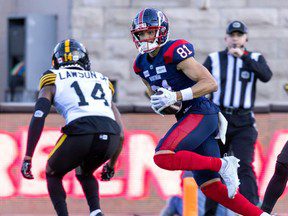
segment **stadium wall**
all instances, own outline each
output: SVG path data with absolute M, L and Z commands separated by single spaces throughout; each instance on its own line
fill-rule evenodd
M 4 101 L 4 92 L 8 89 L 7 81 L 8 69 L 7 64 L 8 42 L 7 21 L 8 17 L 33 14 L 48 14 L 57 16 L 57 40 L 59 41 L 67 37 L 72 37 L 81 41 L 86 45 L 90 53 L 93 70 L 100 71 L 117 82 L 117 90 L 118 102 L 125 105 L 138 104 L 148 105 L 148 101 L 142 101 L 145 87 L 137 77 L 132 70 L 132 65 L 137 52 L 131 39 L 130 30 L 131 20 L 140 9 L 147 7 L 155 7 L 163 10 L 169 18 L 171 32 L 170 39 L 183 38 L 193 43 L 196 53 L 195 58 L 202 64 L 207 54 L 224 48 L 225 28 L 228 22 L 237 19 L 244 21 L 249 27 L 249 36 L 248 49 L 263 53 L 274 74 L 272 80 L 268 83 L 259 82 L 258 87 L 256 104 L 283 103 L 287 97 L 282 89 L 287 77 L 285 65 L 288 57 L 288 18 L 288 1 L 282 0 L 206 0 L 149 0 L 145 1 L 139 0 L 64 0 L 60 2 L 56 0 L 47 1 L 43 0 L 0 0 L 0 10 L 1 14 L 0 23 L 0 102 Z M 33 71 L 36 77 L 44 71 Z M 46 52 L 51 53 L 53 47 Z
M 162 170 L 155 166 L 152 159 L 154 152 L 154 148 L 158 141 L 175 121 L 173 116 L 162 117 L 151 113 L 124 113 L 123 117 L 126 137 L 120 162 L 117 168 L 117 174 L 111 182 L 100 182 L 102 200 L 101 201 L 102 207 L 106 215 L 157 215 L 165 203 L 165 199 L 174 194 L 181 194 L 180 181 L 180 172 L 170 172 Z M 0 215 L 26 214 L 33 215 L 54 215 L 53 208 L 47 195 L 44 173 L 47 156 L 60 134 L 59 129 L 64 123 L 63 119 L 55 113 L 50 114 L 47 118 L 44 131 L 37 147 L 33 161 L 33 171 L 36 179 L 32 181 L 24 180 L 20 175 L 21 160 L 25 149 L 28 125 L 31 117 L 31 113 L 1 113 L 0 114 L 0 156 L 1 160 L 0 167 Z M 254 164 L 259 182 L 259 191 L 262 197 L 269 180 L 273 173 L 276 157 L 288 138 L 288 129 L 287 125 L 288 113 L 257 113 L 256 117 L 259 136 Z M 64 179 L 65 187 L 69 194 L 68 205 L 71 215 L 87 215 L 88 209 L 78 183 L 75 178 L 73 172 Z M 279 201 L 276 207 L 276 213 L 287 213 L 288 198 L 286 196 Z M 99 172 L 94 175 L 98 176 Z

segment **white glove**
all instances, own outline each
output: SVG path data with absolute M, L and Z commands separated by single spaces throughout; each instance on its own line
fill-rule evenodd
M 176 92 L 173 92 L 168 90 L 164 88 L 160 88 L 156 91 L 161 91 L 164 93 L 160 95 L 157 95 L 155 94 L 151 96 L 151 100 L 150 101 L 152 109 L 154 110 L 154 108 L 159 112 L 160 112 L 167 107 L 168 107 L 173 104 L 177 102 L 177 97 Z
M 164 115 L 160 112 L 162 111 L 158 111 L 158 109 L 151 104 L 151 107 L 155 113 L 161 115 L 163 118 Z

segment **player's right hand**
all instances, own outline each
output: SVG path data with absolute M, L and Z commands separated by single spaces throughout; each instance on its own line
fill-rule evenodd
M 110 181 L 110 180 L 114 175 L 114 168 L 111 167 L 107 164 L 106 163 L 103 167 L 101 174 L 101 180 L 106 181 Z
M 31 167 L 32 167 L 31 163 L 31 159 L 29 160 L 27 160 L 27 159 L 23 161 L 22 165 L 21 172 L 24 178 L 29 179 L 34 179 L 33 175 L 31 171 Z

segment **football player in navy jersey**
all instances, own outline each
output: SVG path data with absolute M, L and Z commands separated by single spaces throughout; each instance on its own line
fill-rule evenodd
M 132 37 L 135 44 L 140 53 L 137 57 L 134 63 L 134 72 L 139 75 L 149 91 L 151 106 L 155 112 L 162 115 L 165 108 L 169 107 L 179 101 L 182 101 L 182 108 L 176 115 L 177 121 L 159 142 L 156 148 L 154 158 L 155 164 L 161 168 L 168 170 L 192 170 L 197 183 L 206 196 L 218 202 L 239 214 L 255 216 L 260 215 L 269 215 L 250 203 L 250 202 L 237 192 L 239 181 L 237 173 L 238 164 L 239 160 L 232 156 L 219 159 L 220 155 L 219 148 L 215 139 L 218 134 L 218 115 L 219 111 L 216 105 L 203 96 L 217 90 L 217 85 L 215 80 L 206 68 L 204 67 L 194 59 L 194 49 L 192 44 L 185 40 L 180 39 L 176 40 L 168 40 L 169 32 L 169 28 L 168 19 L 162 11 L 151 8 L 147 8 L 140 11 L 133 20 L 131 30 Z M 221 175 L 226 185 L 222 184 L 220 180 Z M 223 139 L 223 132 L 220 130 L 220 135 Z

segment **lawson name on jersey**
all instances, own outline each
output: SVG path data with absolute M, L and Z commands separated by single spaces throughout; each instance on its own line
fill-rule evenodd
M 78 70 L 72 71 L 73 70 L 68 71 L 68 70 L 66 71 L 62 71 L 59 75 L 60 80 L 62 80 L 70 78 L 88 78 L 88 79 L 90 78 L 95 79 L 100 78 L 104 80 L 107 79 L 107 78 L 102 75 L 100 75 L 100 74 L 93 71 L 82 71 Z

